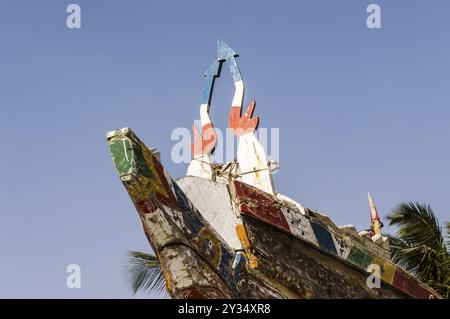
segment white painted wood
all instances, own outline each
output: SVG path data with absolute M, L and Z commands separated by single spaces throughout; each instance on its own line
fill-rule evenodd
M 209 107 L 211 107 L 207 104 L 201 104 L 200 107 L 200 119 L 201 127 L 211 123 L 211 121 L 209 113 Z
M 188 167 L 186 175 L 189 176 L 195 176 L 211 180 L 213 175 L 213 171 L 211 166 L 212 162 L 211 156 L 209 155 L 203 155 L 201 156 L 195 156 L 191 161 L 191 162 Z
M 337 227 L 345 234 L 347 234 L 356 237 L 358 236 L 358 233 L 354 225 L 350 224 L 346 225 L 344 225 Z
M 222 238 L 230 247 L 236 250 L 243 249 L 236 232 L 236 228 L 239 219 L 233 210 L 227 184 L 215 182 L 202 178 L 190 176 L 182 178 L 176 181 L 178 185 L 197 209 L 199 210 L 202 215 Z
M 306 215 L 306 211 L 304 206 L 295 201 L 289 197 L 280 193 L 276 193 L 276 196 L 283 201 L 285 201 L 291 204 L 296 207 L 299 212 L 303 215 Z
M 239 164 L 242 181 L 275 196 L 275 193 L 272 178 L 268 165 L 268 163 L 264 148 L 257 139 L 253 132 L 250 132 L 243 135 L 239 138 L 239 142 L 237 154 L 237 159 Z
M 280 207 L 283 213 L 289 226 L 291 233 L 296 236 L 312 243 L 317 246 L 319 245 L 313 231 L 309 218 L 307 217 L 299 211 L 296 211 L 286 207 Z
M 242 107 L 243 103 L 244 91 L 244 84 L 242 80 L 238 80 L 240 81 L 235 82 L 235 91 L 232 103 L 232 106 L 237 107 L 235 106 Z

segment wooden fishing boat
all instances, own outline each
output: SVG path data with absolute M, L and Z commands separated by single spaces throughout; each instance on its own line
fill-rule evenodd
M 176 298 L 441 298 L 435 291 L 423 284 L 390 260 L 389 241 L 381 233 L 381 222 L 372 199 L 369 194 L 372 230 L 359 232 L 351 225 L 337 227 L 331 219 L 275 191 L 271 175 L 272 169 L 263 148 L 254 135 L 259 118 L 251 118 L 256 104 L 252 103 L 242 117 L 243 82 L 235 60 L 236 53 L 219 40 L 218 58 L 207 71 L 205 89 L 200 111 L 202 135 L 194 127 L 193 156 L 186 176 L 175 181 L 164 168 L 155 149 L 148 148 L 128 127 L 107 133 L 107 140 L 116 170 L 136 208 L 148 240 L 159 259 L 166 279 L 168 294 Z M 211 94 L 215 78 L 219 76 L 223 61 L 229 62 L 236 88 L 230 115 L 229 127 L 239 139 L 237 161 L 226 164 L 213 163 L 211 156 L 217 139 L 209 114 Z

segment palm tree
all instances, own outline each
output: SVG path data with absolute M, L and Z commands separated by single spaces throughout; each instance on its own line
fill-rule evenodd
M 159 260 L 156 256 L 136 251 L 128 251 L 128 261 L 126 265 L 124 275 L 126 279 L 130 284 L 134 294 L 136 294 L 139 290 L 160 294 L 164 294 L 165 290 L 165 280 Z
M 434 289 L 447 299 L 450 297 L 450 222 L 446 222 L 447 234 L 447 240 L 445 240 L 439 223 L 430 206 L 424 204 L 409 202 L 402 202 L 387 216 L 390 225 L 398 226 L 397 236 L 390 236 L 391 254 L 393 261 L 397 263 L 415 276 L 420 280 Z

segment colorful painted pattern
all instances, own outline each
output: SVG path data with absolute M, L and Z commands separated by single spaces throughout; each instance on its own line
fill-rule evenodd
M 162 211 L 166 217 L 165 222 L 174 223 L 179 232 L 186 237 L 186 244 L 190 245 L 203 259 L 225 279 L 231 290 L 237 289 L 235 280 L 241 275 L 237 274 L 245 268 L 246 258 L 240 254 L 238 263 L 236 265 L 235 253 L 229 246 L 219 240 L 220 236 L 216 232 L 203 217 L 175 182 L 164 169 L 158 160 L 144 143 L 140 141 L 132 131 L 128 128 L 110 132 L 107 136 L 110 151 L 118 174 L 143 220 L 150 216 L 156 211 Z M 164 242 L 158 243 L 158 238 L 153 237 L 152 244 L 157 246 Z M 144 230 L 152 225 L 144 222 Z M 147 229 L 146 233 L 151 232 Z
M 440 298 L 438 294 L 416 280 L 402 269 L 393 263 L 373 255 L 364 250 L 361 244 L 356 242 L 351 242 L 349 246 L 344 239 L 344 235 L 341 236 L 320 221 L 304 216 L 299 212 L 293 213 L 292 209 L 284 208 L 277 198 L 261 191 L 249 185 L 235 180 L 233 184 L 235 199 L 241 213 L 245 216 L 249 216 L 271 225 L 283 231 L 317 246 L 324 252 L 346 260 L 354 266 L 359 269 L 366 272 L 369 265 L 376 264 L 380 266 L 381 274 L 381 279 L 385 282 L 415 298 Z M 293 218 L 303 219 L 302 223 L 298 222 L 292 223 Z M 305 236 L 306 232 L 310 235 Z
M 195 204 L 203 210 L 204 215 L 192 204 L 197 200 L 195 196 L 188 197 L 164 169 L 154 152 L 138 139 L 130 129 L 122 129 L 111 132 L 106 136 L 116 170 L 128 192 L 141 218 L 146 236 L 160 259 L 168 262 L 162 264 L 168 290 L 179 289 L 178 296 L 187 298 L 206 297 L 220 297 L 259 296 L 251 291 L 261 287 L 260 294 L 266 296 L 285 296 L 278 291 L 279 284 L 265 278 L 258 267 L 265 266 L 257 259 L 270 254 L 273 242 L 266 240 L 267 253 L 258 252 L 258 240 L 253 248 L 250 240 L 254 234 L 248 226 L 256 220 L 245 219 L 241 216 L 249 217 L 265 223 L 257 225 L 271 232 L 273 236 L 288 237 L 286 247 L 294 243 L 308 247 L 317 256 L 322 257 L 311 245 L 324 254 L 335 256 L 338 261 L 367 273 L 368 266 L 373 264 L 380 265 L 382 282 L 387 283 L 414 298 L 440 297 L 396 265 L 382 257 L 387 252 L 377 245 L 382 243 L 381 229 L 382 225 L 372 198 L 369 193 L 372 227 L 371 237 L 358 237 L 355 229 L 353 234 L 336 227 L 327 217 L 304 210 L 299 204 L 276 196 L 265 150 L 254 134 L 260 119 L 252 116 L 256 105 L 253 100 L 243 115 L 242 110 L 244 95 L 244 84 L 236 59 L 238 54 L 221 39 L 218 43 L 218 57 L 206 71 L 200 109 L 201 132 L 193 125 L 194 138 L 191 144 L 193 158 L 186 174 L 211 181 L 215 180 L 211 157 L 217 142 L 217 136 L 209 114 L 211 99 L 215 81 L 220 75 L 222 63 L 227 62 L 235 85 L 235 91 L 229 115 L 229 128 L 239 139 L 237 158 L 239 166 L 238 175 L 227 185 L 225 198 L 235 219 L 226 232 L 221 232 L 220 227 L 213 228 L 222 221 L 212 220 L 200 203 Z M 234 234 L 237 246 L 232 249 L 226 240 L 218 234 Z M 274 228 L 302 240 L 298 243 Z M 352 274 L 361 275 L 350 268 L 341 268 Z M 263 243 L 268 237 L 264 235 L 258 239 Z M 289 289 L 291 283 L 298 284 L 293 281 L 283 288 Z M 231 190 L 231 203 L 227 198 Z M 328 261 L 337 262 L 325 256 Z

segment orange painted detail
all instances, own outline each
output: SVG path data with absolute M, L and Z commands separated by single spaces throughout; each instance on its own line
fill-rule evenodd
M 191 144 L 191 150 L 193 155 L 195 156 L 210 155 L 213 151 L 216 145 L 217 140 L 217 136 L 213 126 L 210 122 L 202 127 L 202 135 L 194 124 L 192 128 L 194 136 L 193 141 Z
M 249 261 L 249 268 L 254 269 L 258 266 L 258 262 L 255 256 L 251 253 L 250 248 L 250 243 L 248 238 L 244 227 L 241 223 L 236 226 L 236 231 L 239 239 L 246 253 L 247 257 Z
M 250 245 L 244 226 L 242 224 L 238 224 L 236 227 L 236 231 L 241 243 L 245 249 L 247 249 L 251 246 Z
M 160 263 L 164 278 L 165 278 L 166 286 L 167 289 L 169 293 L 173 293 L 173 285 L 170 277 L 164 265 L 161 261 L 159 254 L 157 255 L 160 261 Z
M 232 106 L 229 116 L 229 126 L 234 135 L 238 136 L 238 137 L 251 132 L 255 131 L 258 125 L 259 121 L 259 117 L 252 118 L 252 117 L 256 103 L 255 101 L 252 101 L 243 116 L 241 117 L 242 107 L 238 106 Z

